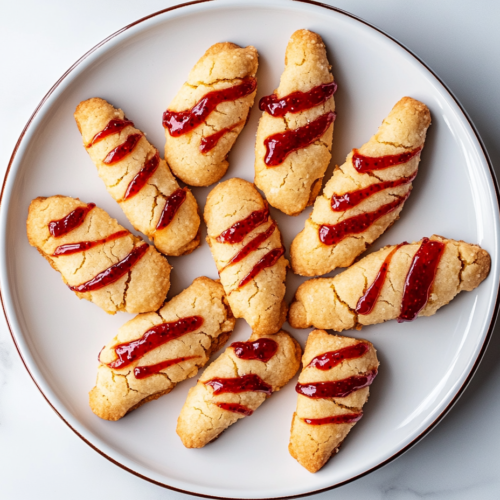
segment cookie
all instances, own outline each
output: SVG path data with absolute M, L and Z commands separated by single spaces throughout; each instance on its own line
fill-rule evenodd
M 336 89 L 324 43 L 318 34 L 302 29 L 293 34 L 286 49 L 285 66 L 278 89 L 272 94 L 261 99 L 260 108 L 263 112 L 258 128 L 255 150 L 255 185 L 264 192 L 270 205 L 289 215 L 297 215 L 314 202 L 321 188 L 322 180 L 330 161 L 335 114 L 335 104 L 333 96 Z
M 175 175 L 187 184 L 194 186 L 208 186 L 221 179 L 228 169 L 229 164 L 227 156 L 246 122 L 255 97 L 257 86 L 256 74 L 258 66 L 258 52 L 253 46 L 242 48 L 235 44 L 226 42 L 216 44 L 209 48 L 191 71 L 186 82 L 172 101 L 162 117 L 166 138 L 165 157 Z
M 40 197 L 33 200 L 30 205 L 27 222 L 27 232 L 29 243 L 36 248 L 61 275 L 64 282 L 79 298 L 89 300 L 111 314 L 121 311 L 136 313 L 153 311 L 159 308 L 164 301 L 170 286 L 170 275 L 171 267 L 166 259 L 151 246 L 121 226 L 103 210 L 97 207 L 93 203 L 87 204 L 78 199 L 62 196 L 54 196 L 47 198 Z
M 438 236 L 433 236 L 411 244 L 405 243 L 395 246 L 388 246 L 367 256 L 343 272 L 332 278 L 320 278 L 309 280 L 299 286 L 289 312 L 289 323 L 295 328 L 313 327 L 341 331 L 396 319 L 400 322 L 413 320 L 418 316 L 432 316 L 441 307 L 447 304 L 460 292 L 473 290 L 488 276 L 491 260 L 488 252 L 475 245 Z
M 270 217 L 267 205 L 253 184 L 238 178 L 233 178 L 218 185 L 212 190 L 207 199 L 204 216 L 208 231 L 207 239 L 232 310 L 236 318 L 244 318 L 250 325 L 254 333 L 263 335 L 277 333 L 286 319 L 287 306 L 284 300 L 286 272 L 288 262 L 284 256 L 284 250 L 280 232 L 275 221 Z
M 190 253 L 200 245 L 200 217 L 197 202 L 188 188 L 180 188 L 165 161 L 161 159 L 157 150 L 146 138 L 145 134 L 136 128 L 132 121 L 128 120 L 121 109 L 117 109 L 103 99 L 92 98 L 78 104 L 74 116 L 78 127 L 82 135 L 83 143 L 109 193 L 118 202 L 134 228 L 149 237 L 160 252 L 170 256 L 178 256 Z
M 375 348 L 369 341 L 327 334 L 324 330 L 315 330 L 309 334 L 302 360 L 303 366 L 296 389 L 298 394 L 297 407 L 292 420 L 289 453 L 307 470 L 314 473 L 321 469 L 338 450 L 353 426 L 363 417 L 362 408 L 368 399 L 369 387 L 377 375 L 379 364 Z
M 187 448 L 201 448 L 215 439 L 231 425 L 246 416 L 250 416 L 272 393 L 281 389 L 296 373 L 300 367 L 301 347 L 285 330 L 273 335 L 264 337 L 253 334 L 247 342 L 237 342 L 232 344 L 205 370 L 195 387 L 191 388 L 178 420 L 177 433 Z
M 312 212 L 305 224 L 304 230 L 293 240 L 290 251 L 292 268 L 295 273 L 305 276 L 317 276 L 325 274 L 339 267 L 347 267 L 396 221 L 412 188 L 412 182 L 417 173 L 420 156 L 431 119 L 428 108 L 423 103 L 406 96 L 396 104 L 370 141 L 357 150 L 353 150 L 347 157 L 346 162 L 335 170 L 332 177 L 325 186 L 322 195 L 317 198 Z
M 122 326 L 114 339 L 104 347 L 99 355 L 99 365 L 96 385 L 89 394 L 89 403 L 93 412 L 102 419 L 116 421 L 143 404 L 170 392 L 178 383 L 197 374 L 198 370 L 207 363 L 212 353 L 217 351 L 227 340 L 234 327 L 235 321 L 227 304 L 222 286 L 217 282 L 205 277 L 199 277 L 189 287 L 164 305 L 159 311 L 139 315 Z

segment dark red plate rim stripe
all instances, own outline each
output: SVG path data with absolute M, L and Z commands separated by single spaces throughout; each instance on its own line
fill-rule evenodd
M 317 494 L 342 486 L 362 477 L 386 465 L 406 452 L 430 432 L 447 414 L 456 403 L 469 384 L 481 361 L 491 338 L 498 314 L 500 301 L 498 288 L 494 310 L 487 333 L 475 362 L 463 384 L 448 405 L 424 431 L 406 446 L 389 458 L 370 469 L 351 478 L 328 487 L 291 496 L 281 497 L 272 497 L 260 500 L 282 500 Z M 164 9 L 144 17 L 126 26 L 112 34 L 93 47 L 72 65 L 51 88 L 40 102 L 24 127 L 15 146 L 8 165 L 0 194 L 0 205 L 2 201 L 8 176 L 19 148 L 30 126 L 44 104 L 68 75 L 92 54 L 108 42 L 129 29 L 143 22 L 167 12 L 193 5 L 210 2 L 215 0 L 196 0 Z M 311 0 L 292 0 L 296 2 L 305 3 L 333 11 L 346 16 L 363 24 L 383 35 L 408 53 L 436 78 L 452 98 L 463 114 L 470 126 L 480 146 L 486 161 L 494 184 L 497 201 L 500 206 L 500 191 L 493 166 L 483 142 L 475 126 L 459 101 L 434 71 L 409 49 L 400 42 L 380 29 L 352 14 L 341 9 Z M 222 497 L 202 494 L 180 489 L 158 481 L 143 475 L 129 468 L 107 455 L 84 437 L 59 413 L 37 383 L 22 355 L 6 313 L 2 293 L 0 288 L 0 300 L 8 328 L 21 360 L 34 383 L 47 402 L 66 425 L 90 447 L 114 464 L 136 476 L 156 485 L 175 491 L 200 497 L 227 500 L 241 500 L 241 498 Z

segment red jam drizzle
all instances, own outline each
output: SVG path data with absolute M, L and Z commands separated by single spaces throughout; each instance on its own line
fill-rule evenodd
M 282 164 L 290 153 L 309 146 L 322 136 L 335 119 L 336 115 L 334 112 L 329 112 L 302 127 L 271 135 L 265 139 L 264 143 L 266 147 L 266 154 L 264 161 L 268 167 L 273 167 Z
M 214 378 L 204 383 L 210 385 L 214 391 L 214 395 L 217 395 L 225 393 L 238 393 L 254 391 L 255 392 L 262 392 L 269 396 L 272 394 L 272 387 L 266 383 L 256 374 L 248 374 L 240 377 L 232 378 Z
M 163 370 L 170 367 L 191 359 L 198 358 L 201 356 L 189 356 L 185 357 L 181 357 L 164 361 L 153 365 L 139 366 L 134 368 L 134 375 L 136 379 L 141 379 L 146 378 L 158 373 Z
M 234 264 L 241 261 L 243 259 L 253 251 L 257 249 L 260 245 L 272 235 L 275 229 L 275 224 L 272 224 L 267 230 L 259 234 L 240 250 L 240 251 L 236 253 L 228 263 L 221 271 Z
M 281 248 L 274 249 L 267 253 L 262 259 L 258 261 L 246 277 L 241 280 L 237 287 L 241 288 L 248 283 L 257 276 L 260 272 L 266 268 L 271 267 L 276 264 L 279 259 L 284 253 L 284 247 L 279 247 Z
M 52 257 L 56 257 L 64 255 L 69 255 L 82 252 L 90 249 L 96 246 L 101 245 L 119 238 L 126 236 L 130 234 L 128 230 L 123 230 L 112 234 L 102 239 L 97 240 L 93 241 L 86 241 L 67 244 L 58 246 L 52 255 Z
M 143 135 L 139 133 L 134 134 L 130 134 L 124 142 L 109 152 L 103 161 L 107 165 L 112 165 L 117 163 L 123 159 L 131 153 L 135 148 Z
M 417 148 L 417 149 L 407 152 L 395 155 L 389 155 L 378 157 L 370 157 L 361 155 L 357 149 L 353 150 L 352 162 L 354 167 L 359 173 L 363 173 L 389 168 L 407 162 L 421 152 L 422 147 Z
M 395 247 L 386 257 L 374 281 L 359 300 L 356 307 L 356 311 L 358 314 L 365 315 L 370 314 L 375 306 L 386 278 L 389 266 L 393 256 L 399 248 L 409 243 L 403 242 Z
M 332 245 L 337 244 L 350 235 L 354 234 L 358 234 L 366 230 L 377 220 L 395 210 L 404 203 L 410 194 L 410 190 L 406 195 L 380 207 L 376 210 L 372 212 L 363 213 L 346 219 L 334 225 L 321 225 L 319 229 L 319 237 L 322 243 L 326 245 Z
M 387 181 L 370 185 L 368 187 L 339 195 L 334 194 L 331 199 L 331 209 L 335 212 L 339 212 L 347 210 L 356 206 L 373 195 L 385 189 L 399 187 L 399 186 L 411 183 L 415 178 L 417 174 L 417 170 L 413 175 L 407 178 L 403 178 L 392 181 Z
M 192 316 L 183 318 L 173 322 L 162 323 L 147 330 L 139 339 L 129 342 L 117 345 L 114 349 L 117 355 L 117 359 L 107 365 L 110 367 L 116 369 L 124 368 L 154 349 L 168 342 L 181 337 L 198 329 L 202 326 L 204 321 L 202 317 L 198 316 Z
M 82 284 L 75 286 L 68 286 L 72 291 L 82 293 L 95 291 L 100 289 L 115 282 L 128 273 L 133 266 L 144 256 L 150 246 L 146 244 L 134 248 L 123 260 L 122 260 L 98 274 L 92 279 Z
M 253 410 L 243 405 L 241 405 L 237 403 L 230 403 L 218 402 L 214 404 L 224 410 L 226 410 L 235 413 L 241 414 L 247 416 L 249 416 L 253 414 Z
M 223 129 L 215 133 L 205 137 L 201 139 L 200 147 L 200 151 L 202 154 L 206 154 L 212 150 L 218 143 L 221 138 L 226 134 L 231 131 L 243 122 L 238 122 L 233 125 L 229 127 Z
M 289 94 L 279 99 L 275 93 L 262 98 L 259 103 L 259 107 L 261 111 L 265 111 L 274 117 L 282 117 L 289 113 L 296 113 L 313 108 L 323 103 L 335 94 L 338 85 L 334 82 L 317 86 L 306 92 L 297 91 Z
M 398 322 L 413 321 L 424 307 L 427 303 L 432 285 L 436 274 L 438 265 L 445 247 L 444 243 L 426 238 L 424 238 L 420 247 L 414 256 L 405 281 L 401 310 L 400 315 L 397 320 Z
M 250 94 L 255 91 L 257 84 L 256 79 L 252 78 L 246 78 L 239 84 L 225 89 L 217 90 L 207 93 L 193 108 L 183 111 L 177 112 L 168 110 L 163 113 L 163 126 L 168 129 L 169 133 L 172 137 L 178 137 L 192 131 L 204 122 L 220 103 L 234 101 Z
M 124 119 L 111 119 L 108 123 L 104 129 L 96 134 L 95 135 L 90 143 L 86 147 L 88 148 L 94 145 L 109 136 L 119 133 L 128 126 L 134 126 L 134 123 L 132 121 Z
M 166 203 L 164 207 L 158 223 L 156 229 L 159 230 L 165 229 L 172 221 L 174 217 L 185 200 L 187 195 L 185 189 L 176 189 L 167 199 Z
M 65 235 L 77 228 L 83 223 L 87 215 L 96 205 L 94 203 L 90 203 L 84 207 L 78 207 L 61 219 L 49 222 L 48 227 L 50 234 L 54 237 L 60 237 Z
M 297 383 L 296 388 L 296 392 L 307 397 L 316 399 L 319 398 L 340 398 L 345 397 L 356 391 L 369 386 L 377 375 L 378 371 L 375 369 L 363 375 L 358 375 L 335 381 L 318 382 L 305 384 Z
M 370 348 L 369 344 L 361 342 L 335 351 L 330 351 L 315 357 L 306 367 L 310 367 L 325 371 L 329 370 L 343 362 L 345 360 L 359 358 L 366 354 Z
M 345 414 L 328 417 L 316 419 L 311 419 L 303 418 L 304 422 L 310 425 L 340 424 L 346 424 L 355 423 L 359 421 L 363 417 L 363 413 L 356 414 Z
M 266 338 L 261 338 L 254 341 L 242 342 L 235 342 L 230 345 L 234 350 L 237 357 L 244 360 L 258 360 L 266 363 L 274 356 L 278 349 L 278 343 L 272 339 Z
M 158 167 L 160 160 L 158 151 L 156 151 L 155 155 L 146 161 L 142 169 L 137 173 L 129 184 L 123 199 L 126 200 L 131 198 L 140 192 L 141 189 L 145 186 L 147 182 L 154 173 Z
M 222 232 L 216 239 L 218 242 L 232 244 L 240 243 L 250 232 L 268 220 L 269 216 L 269 210 L 267 206 L 262 210 L 252 212 L 247 218 L 237 222 L 227 229 Z

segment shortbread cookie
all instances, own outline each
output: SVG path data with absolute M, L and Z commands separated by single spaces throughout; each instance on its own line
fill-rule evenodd
M 335 104 L 333 96 L 336 87 L 327 56 L 325 46 L 319 34 L 306 30 L 298 30 L 292 36 L 287 46 L 285 58 L 285 69 L 278 88 L 274 93 L 261 99 L 259 108 L 264 111 L 259 123 L 255 149 L 255 183 L 265 194 L 269 204 L 289 215 L 297 215 L 314 202 L 321 188 L 322 180 L 331 158 L 331 151 L 335 114 Z
M 104 182 L 108 191 L 120 205 L 128 219 L 135 228 L 153 240 L 157 249 L 166 255 L 177 256 L 190 253 L 200 245 L 200 217 L 196 200 L 188 188 L 181 188 L 154 146 L 147 140 L 145 134 L 133 126 L 133 122 L 127 119 L 121 109 L 117 109 L 103 99 L 91 98 L 79 104 L 74 115 L 86 149 L 97 168 L 99 175 Z
M 296 373 L 300 367 L 301 347 L 285 330 L 274 335 L 263 337 L 253 334 L 247 342 L 237 342 L 230 345 L 223 354 L 207 368 L 200 378 L 196 386 L 190 389 L 187 399 L 178 418 L 177 432 L 186 448 L 201 448 L 215 439 L 226 429 L 238 420 L 251 415 L 272 393 L 281 389 Z
M 398 318 L 398 322 L 414 320 L 418 316 L 429 316 L 448 303 L 460 292 L 473 290 L 488 276 L 491 260 L 489 254 L 478 246 L 437 236 L 433 236 L 411 244 L 405 243 L 395 246 L 388 246 L 369 255 L 333 278 L 320 278 L 307 281 L 300 286 L 290 307 L 289 322 L 294 328 L 305 328 L 310 326 L 338 331 L 379 323 Z
M 93 302 L 108 313 L 113 314 L 119 311 L 133 313 L 154 311 L 159 308 L 164 301 L 170 286 L 170 275 L 171 267 L 164 256 L 157 252 L 155 248 L 129 232 L 103 210 L 97 207 L 93 203 L 87 204 L 78 199 L 61 196 L 54 196 L 47 198 L 40 197 L 33 200 L 30 205 L 27 222 L 27 232 L 29 243 L 36 248 L 61 275 L 64 282 L 79 297 Z
M 377 374 L 379 364 L 375 349 L 369 341 L 331 335 L 323 330 L 315 330 L 309 335 L 302 360 L 303 366 L 296 389 L 298 394 L 297 409 L 293 416 L 289 448 L 290 454 L 309 471 L 313 473 L 321 469 L 332 456 L 339 451 L 340 446 L 352 428 L 363 416 L 362 408 L 368 399 L 370 386 Z
M 207 199 L 204 216 L 208 231 L 207 239 L 235 318 L 244 318 L 256 334 L 275 334 L 281 327 L 286 318 L 287 307 L 284 300 L 286 272 L 288 262 L 284 256 L 284 250 L 280 232 L 275 221 L 270 217 L 268 207 L 253 184 L 237 178 L 233 178 L 220 184 L 212 190 Z
M 424 104 L 406 96 L 396 104 L 375 135 L 359 149 L 351 152 L 342 166 L 337 168 L 316 202 L 304 229 L 293 241 L 290 252 L 292 268 L 295 273 L 305 276 L 316 276 L 325 274 L 339 267 L 347 267 L 397 220 L 406 200 L 410 194 L 413 180 L 417 174 L 420 155 L 430 123 L 430 112 Z
M 143 404 L 170 392 L 178 383 L 197 374 L 198 370 L 207 363 L 212 353 L 218 350 L 227 340 L 234 327 L 235 320 L 227 303 L 223 289 L 219 282 L 200 276 L 188 288 L 172 299 L 156 312 L 138 315 L 121 327 L 116 337 L 99 353 L 99 365 L 96 385 L 89 394 L 89 403 L 92 410 L 97 416 L 107 420 L 117 420 Z
M 258 52 L 253 46 L 242 48 L 235 44 L 226 42 L 212 45 L 189 73 L 188 79 L 163 115 L 163 122 L 166 138 L 165 157 L 175 175 L 188 184 L 194 186 L 208 186 L 219 180 L 227 171 L 229 164 L 227 157 L 233 145 L 245 124 L 254 101 L 257 88 L 256 74 L 258 66 Z

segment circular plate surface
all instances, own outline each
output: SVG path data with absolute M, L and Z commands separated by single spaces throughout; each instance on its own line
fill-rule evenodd
M 0 223 L 0 278 L 3 306 L 17 347 L 37 386 L 60 416 L 89 444 L 116 463 L 155 483 L 199 495 L 241 498 L 288 497 L 310 493 L 347 482 L 391 460 L 424 435 L 443 416 L 464 389 L 484 352 L 496 311 L 499 277 L 498 258 L 499 226 L 497 192 L 490 165 L 478 137 L 457 102 L 433 74 L 409 52 L 386 35 L 346 13 L 314 4 L 275 0 L 221 1 L 182 6 L 154 15 L 117 33 L 81 59 L 48 95 L 28 125 L 13 156 L 4 187 Z M 99 350 L 132 315 L 109 316 L 91 303 L 80 301 L 66 289 L 60 277 L 27 242 L 24 223 L 31 198 L 61 194 L 96 203 L 128 228 L 132 229 L 118 205 L 107 192 L 84 148 L 72 115 L 78 102 L 97 95 L 124 109 L 157 148 L 163 151 L 162 113 L 181 86 L 192 66 L 210 45 L 223 40 L 256 47 L 260 55 L 258 99 L 276 89 L 282 71 L 285 48 L 291 33 L 300 28 L 312 29 L 324 38 L 339 88 L 336 97 L 338 115 L 334 135 L 332 165 L 341 164 L 349 151 L 367 141 L 395 103 L 406 94 L 427 103 L 433 117 L 415 186 L 400 219 L 370 250 L 435 234 L 479 244 L 492 255 L 491 275 L 476 291 L 462 294 L 432 317 L 402 325 L 392 322 L 346 333 L 371 340 L 378 350 L 381 365 L 362 419 L 346 439 L 341 452 L 317 474 L 309 474 L 287 452 L 290 424 L 296 401 L 295 378 L 252 416 L 229 428 L 220 439 L 201 450 L 185 450 L 175 432 L 176 421 L 189 389 L 196 383 L 196 377 L 179 385 L 171 394 L 146 405 L 117 423 L 100 420 L 89 410 L 87 393 L 94 386 Z M 189 256 L 168 259 L 174 266 L 171 298 L 201 275 L 218 278 L 203 231 L 201 247 Z M 229 156 L 230 167 L 225 179 L 236 176 L 253 181 L 254 141 L 260 112 L 255 104 L 248 123 Z M 283 233 L 286 249 L 303 226 L 310 209 L 295 219 L 271 210 Z M 247 340 L 251 329 L 240 319 L 231 340 Z M 290 302 L 298 285 L 304 280 L 289 272 L 286 298 Z M 194 188 L 201 209 L 211 188 Z M 308 332 L 295 330 L 283 325 L 304 345 Z

